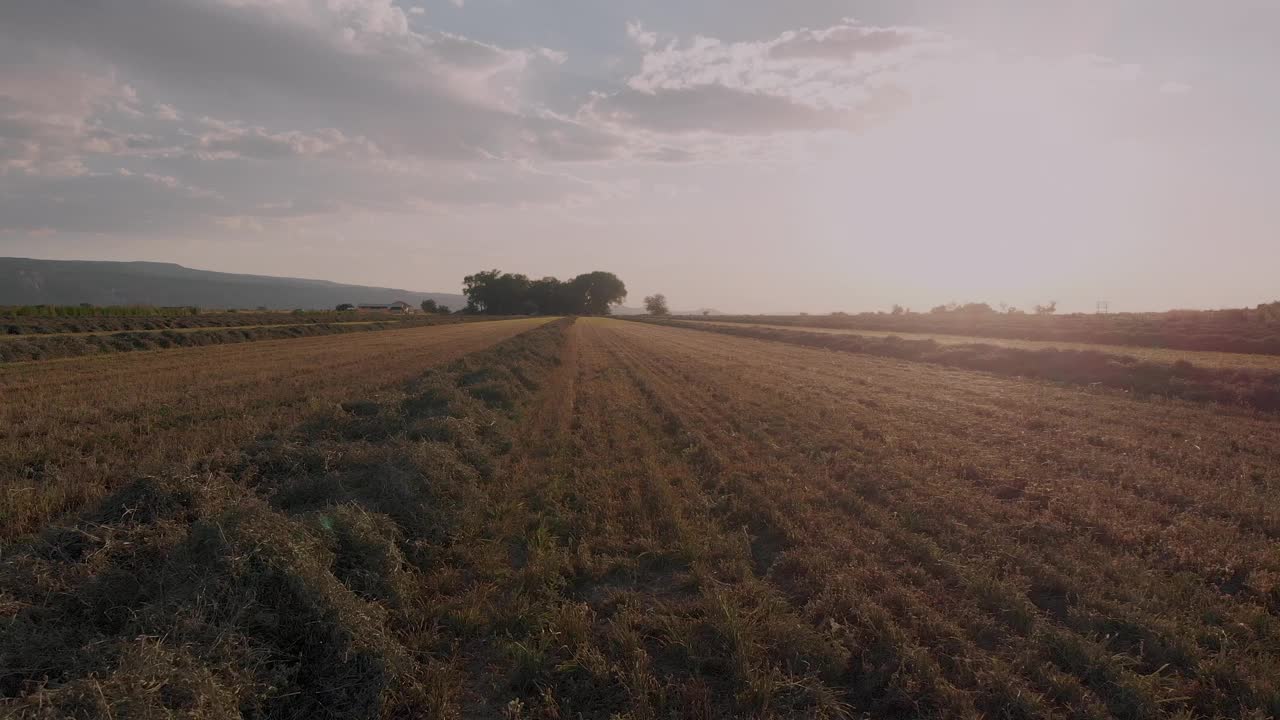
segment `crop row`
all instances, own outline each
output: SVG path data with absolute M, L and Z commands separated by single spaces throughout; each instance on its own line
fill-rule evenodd
M 457 323 L 467 320 L 463 316 L 428 316 L 409 321 L 389 320 L 364 322 L 304 323 L 240 327 L 215 327 L 204 329 L 110 332 L 101 334 L 30 336 L 6 338 L 0 335 L 0 363 L 75 357 L 113 353 L 185 347 L 196 347 L 267 340 L 273 340 Z
M 379 390 L 330 395 L 253 441 L 240 438 L 185 471 L 152 472 L 11 547 L 0 567 L 0 710 L 31 717 L 135 716 L 620 718 L 1050 718 L 1111 719 L 1268 718 L 1280 714 L 1280 565 L 1273 548 L 1280 531 L 1280 440 L 1274 418 L 901 361 L 671 327 L 593 318 L 555 322 Z
M 430 368 L 487 347 L 545 321 L 531 319 L 475 323 L 171 350 L 166 352 L 113 354 L 60 361 L 0 364 L 0 542 L 26 534 L 96 501 L 129 479 L 139 476 L 197 472 L 259 435 L 282 431 L 304 421 L 308 413 L 344 400 L 396 387 Z
M 1197 366 L 1189 362 L 1157 363 L 1131 357 L 1090 350 L 1048 348 L 1036 350 L 979 343 L 940 343 L 933 340 L 823 333 L 749 325 L 715 324 L 674 320 L 645 320 L 649 322 L 704 331 L 790 343 L 796 345 L 930 363 L 952 367 L 1090 386 L 1104 386 L 1142 395 L 1221 403 L 1265 411 L 1280 410 L 1280 373 L 1234 368 Z
M 421 320 L 428 319 L 415 316 L 400 318 L 364 315 L 352 312 L 213 312 L 189 314 L 146 314 L 71 316 L 7 315 L 0 310 L 0 336 L 67 334 L 207 328 L 239 327 L 293 324 L 325 324 L 366 320 L 385 321 Z
M 1203 406 L 1150 402 L 872 357 L 820 353 L 808 348 L 630 323 L 597 331 L 616 387 L 633 382 L 654 418 L 642 426 L 659 438 L 636 479 L 682 495 L 676 505 L 677 526 L 656 529 L 649 553 L 668 560 L 627 585 L 659 668 L 671 668 L 667 648 L 688 648 L 701 662 L 723 657 L 731 672 L 701 676 L 720 690 L 712 716 L 836 716 L 842 708 L 880 717 L 1266 718 L 1279 713 L 1280 593 L 1273 542 L 1280 528 L 1276 511 L 1276 428 L 1270 419 L 1222 416 Z M 705 553 L 681 548 L 714 548 L 715 533 L 680 538 L 699 516 L 740 537 L 749 575 L 723 569 L 703 579 Z M 674 599 L 702 584 L 717 588 L 723 614 L 702 615 Z M 652 500 L 635 511 L 654 513 L 665 505 Z M 634 405 L 609 404 L 630 415 Z
M 1253 309 L 1210 311 L 1174 311 L 1163 313 L 1040 315 L 981 312 L 909 313 L 895 314 L 877 313 L 786 316 L 716 316 L 716 321 L 803 327 L 977 336 L 1008 339 L 1082 343 L 1257 354 L 1280 354 L 1280 302 Z
M 514 410 L 558 362 L 564 323 L 549 325 L 420 376 L 404 386 L 316 411 L 305 424 L 259 439 L 194 475 L 170 474 L 139 478 L 85 511 L 70 525 L 52 528 L 11 548 L 0 571 L 0 607 L 7 631 L 0 638 L 0 712 L 22 717 L 454 717 L 463 694 L 460 669 L 448 660 L 457 635 L 441 624 L 464 624 L 469 610 L 450 603 L 449 594 L 464 579 L 449 570 L 459 507 L 484 512 L 479 486 L 493 478 L 497 459 L 510 447 Z M 485 552 L 484 545 L 459 544 L 460 551 Z

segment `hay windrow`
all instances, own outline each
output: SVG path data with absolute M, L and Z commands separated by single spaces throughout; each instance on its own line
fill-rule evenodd
M 76 521 L 24 541 L 8 552 L 0 582 L 6 593 L 6 632 L 0 643 L 0 683 L 7 710 L 21 717 L 225 717 L 234 713 L 270 717 L 438 717 L 455 701 L 448 664 L 435 657 L 449 645 L 436 635 L 431 616 L 443 612 L 424 575 L 450 543 L 451 506 L 473 499 L 476 484 L 505 449 L 515 401 L 529 399 L 532 391 L 503 366 L 519 364 L 523 375 L 535 379 L 555 365 L 563 324 L 553 324 L 423 376 L 395 390 L 315 416 L 293 434 L 259 439 L 236 461 L 198 476 L 141 478 L 105 498 Z M 489 381 L 514 403 L 498 407 L 473 396 L 469 376 L 486 367 L 497 368 Z M 448 435 L 422 433 L 420 420 L 448 418 Z

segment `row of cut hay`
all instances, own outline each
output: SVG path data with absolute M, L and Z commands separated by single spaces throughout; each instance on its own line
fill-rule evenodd
M 1183 361 L 1168 364 L 1145 361 L 1128 356 L 1096 351 L 1052 348 L 1033 350 L 977 343 L 963 344 L 946 344 L 927 339 L 922 340 L 808 332 L 801 330 L 747 326 L 714 325 L 674 321 L 647 321 L 666 325 L 853 353 L 872 355 L 1000 374 L 1090 386 L 1106 386 L 1146 396 L 1156 396 L 1204 402 L 1216 402 L 1264 411 L 1280 411 L 1280 374 L 1241 369 L 1202 367 Z
M 1180 350 L 1280 355 L 1280 311 L 1270 308 L 1263 310 L 1210 311 L 1179 313 L 1040 315 L 1018 314 L 916 313 L 897 315 L 878 313 L 784 316 L 716 316 L 714 321 L 739 323 L 870 331 L 975 336 L 1013 340 L 1080 343 L 1160 348 Z
M 7 549 L 0 582 L 0 715 L 37 718 L 94 717 L 439 717 L 456 713 L 458 670 L 450 664 L 450 642 L 444 635 L 449 560 L 457 506 L 474 502 L 479 488 L 507 448 L 519 410 L 558 361 L 565 322 L 551 323 L 425 375 L 397 391 L 334 406 L 288 434 L 261 438 L 203 476 L 139 478 L 66 527 L 52 527 Z
M 217 328 L 194 330 L 135 331 L 73 336 L 36 336 L 8 339 L 0 338 L 0 363 L 54 359 L 113 353 L 200 346 L 317 336 L 459 322 L 464 318 L 406 322 L 390 320 L 361 324 L 323 323 L 297 323 L 277 326 L 221 329 Z

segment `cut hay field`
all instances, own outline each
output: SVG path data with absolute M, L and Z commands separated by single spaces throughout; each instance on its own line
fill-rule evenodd
M 46 323 L 28 327 L 10 326 L 8 334 L 0 334 L 0 363 L 23 362 L 128 352 L 204 346 L 410 328 L 467 322 L 481 319 L 474 316 L 448 315 L 368 316 L 361 317 L 353 313 L 319 313 L 291 314 L 258 314 L 257 319 L 272 321 L 247 324 L 254 317 L 231 314 L 213 314 L 174 319 L 164 316 L 141 316 L 93 318 L 88 322 L 55 318 Z M 124 326 L 130 329 L 75 329 L 95 325 L 109 328 Z
M 475 324 L 0 368 L 0 476 L 20 529 L 5 534 L 0 569 L 0 714 L 17 717 L 522 718 L 1271 718 L 1280 712 L 1280 416 L 1210 403 L 1151 397 L 677 327 L 593 318 Z M 21 497 L 68 498 L 27 507 Z
M 1280 356 L 1274 355 L 1175 349 L 1121 345 L 1109 345 L 1049 340 L 1026 340 L 991 337 L 837 328 L 812 327 L 798 324 L 778 325 L 763 323 L 726 322 L 694 319 L 696 323 L 722 327 L 751 327 L 771 329 L 796 330 L 823 334 L 863 336 L 880 338 L 895 337 L 910 340 L 932 340 L 941 344 L 987 344 L 999 347 L 1032 350 L 1056 349 L 1061 350 L 1091 351 L 1131 357 L 1145 361 L 1170 364 L 1180 361 L 1189 362 L 1199 366 L 1214 368 L 1259 370 L 1280 373 Z
M 83 337 L 97 335 L 119 335 L 133 333 L 161 333 L 170 332 L 179 334 L 204 331 L 210 329 L 206 327 L 184 327 L 176 328 L 119 331 L 104 333 L 97 331 L 59 332 L 48 332 L 0 335 L 0 342 L 16 340 L 28 340 L 36 338 L 76 337 Z M 288 327 L 320 323 L 301 323 L 294 323 L 254 324 L 226 326 L 214 326 L 219 330 L 228 331 Z M 372 320 L 360 320 L 358 321 L 342 321 L 322 324 L 336 326 L 373 325 L 386 321 Z
M 540 320 L 518 320 L 171 350 L 159 353 L 112 355 L 0 366 L 0 539 L 11 538 L 102 495 L 126 478 L 174 470 L 194 471 L 258 435 L 289 426 L 346 398 L 356 399 L 402 383 L 435 364 L 450 361 L 544 322 Z

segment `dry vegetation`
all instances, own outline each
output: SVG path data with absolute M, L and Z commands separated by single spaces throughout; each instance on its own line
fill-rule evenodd
M 1184 359 L 1156 363 L 1133 355 L 1118 355 L 1077 345 L 1073 349 L 1050 346 L 1033 349 L 1006 344 L 940 342 L 924 335 L 918 340 L 882 334 L 863 335 L 846 332 L 799 330 L 763 325 L 644 319 L 652 323 L 863 354 L 923 362 L 1008 375 L 1043 379 L 1080 385 L 1111 387 L 1141 395 L 1221 403 L 1264 411 L 1280 411 L 1280 369 L 1260 370 L 1223 361 L 1216 366 L 1201 366 Z
M 0 308 L 0 335 L 25 335 L 99 333 L 112 332 L 256 326 L 290 324 L 329 323 L 366 319 L 353 312 L 305 311 L 286 312 L 280 311 L 223 311 L 201 312 L 194 309 L 183 312 L 166 313 L 160 310 L 139 308 L 128 312 L 122 309 L 100 308 L 88 308 L 85 315 L 41 315 L 33 312 L 23 313 L 17 308 Z M 107 314 L 96 314 L 100 310 Z
M 478 318 L 456 315 L 364 316 L 348 313 L 302 313 L 297 315 L 280 313 L 252 315 L 225 314 L 213 315 L 95 318 L 65 322 L 61 318 L 27 327 L 9 325 L 10 334 L 0 336 L 0 363 L 75 357 L 122 352 L 229 344 L 265 340 L 284 339 L 457 323 Z M 75 330 L 96 325 L 133 327 L 127 330 Z
M 726 322 L 699 318 L 692 321 L 710 326 L 749 327 L 789 330 L 838 335 L 856 335 L 873 338 L 898 337 L 907 340 L 932 340 L 940 344 L 955 345 L 982 344 L 1027 350 L 1042 350 L 1051 349 L 1099 352 L 1110 355 L 1122 355 L 1145 361 L 1162 364 L 1172 364 L 1181 361 L 1208 368 L 1220 368 L 1280 372 L 1280 355 L 1255 354 L 1188 350 L 1047 340 L 1024 340 L 987 337 L 840 328 L 813 327 L 806 325 L 777 325 L 760 323 Z
M 159 428 L 132 450 L 144 454 L 157 437 L 202 447 L 151 455 L 147 472 L 120 463 L 89 474 L 118 489 L 74 502 L 75 516 L 30 515 L 38 534 L 10 540 L 0 569 L 0 710 L 21 717 L 665 718 L 784 717 L 1087 718 L 1267 718 L 1280 714 L 1280 427 L 1273 416 L 1212 405 L 1130 395 L 656 325 L 589 319 L 553 322 L 433 369 L 442 347 L 464 352 L 535 324 L 476 325 L 277 343 L 314 345 L 327 368 L 297 383 L 268 359 L 203 384 L 201 403 L 229 385 L 254 398 L 230 409 L 213 406 L 191 426 Z M 77 420 L 62 363 L 22 366 L 26 384 L 0 370 L 4 390 L 26 386 L 28 409 L 51 397 L 47 418 L 4 440 L 3 474 L 74 442 Z M 271 343 L 93 360 L 104 365 L 217 352 L 231 361 Z M 98 405 L 124 398 L 151 373 L 102 377 Z M 419 340 L 393 363 L 358 344 L 411 333 Z M 156 419 L 183 391 L 159 387 L 132 407 Z M 232 410 L 260 420 L 200 439 Z M 370 363 L 389 372 L 379 385 L 357 379 Z M 475 341 L 471 348 L 425 341 L 449 333 Z M 193 366 L 178 361 L 167 370 L 174 383 Z M 83 461 L 67 450 L 61 467 Z
M 67 510 L 74 510 L 133 477 L 175 471 L 196 472 L 257 435 L 293 427 L 318 409 L 403 383 L 434 364 L 451 360 L 543 322 L 539 320 L 518 320 L 225 346 L 173 350 L 160 353 L 118 355 L 0 366 L 0 540 L 31 531 Z
M 971 311 L 972 305 L 941 312 L 874 313 L 786 316 L 719 316 L 719 321 L 793 326 L 988 337 L 995 338 L 1132 346 L 1198 351 L 1280 355 L 1280 305 L 1280 301 L 1249 308 L 1204 311 L 1180 310 L 1158 313 L 1072 314 L 1063 315 L 995 312 L 984 304 L 979 304 L 981 311 Z

